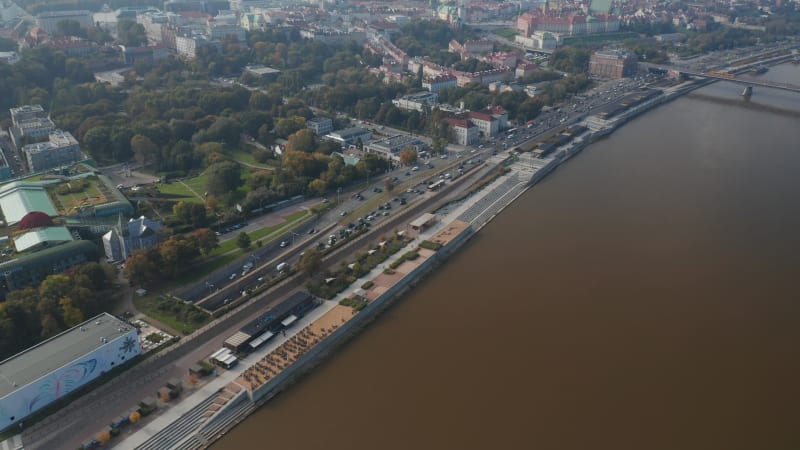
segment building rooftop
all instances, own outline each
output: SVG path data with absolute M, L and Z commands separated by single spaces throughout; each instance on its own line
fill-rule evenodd
M 281 73 L 281 71 L 277 69 L 272 68 L 263 66 L 247 66 L 245 71 L 261 76 Z
M 308 292 L 300 291 L 293 294 L 285 300 L 272 308 L 260 317 L 254 320 L 243 327 L 240 332 L 250 337 L 254 337 L 261 333 L 277 319 L 282 317 L 299 305 L 307 301 L 312 297 Z
M 419 101 L 426 101 L 432 98 L 435 102 L 438 98 L 438 94 L 433 92 L 425 91 L 404 95 L 401 99 L 405 100 L 414 101 L 414 100 Z
M 38 18 L 48 18 L 69 17 L 79 15 L 86 15 L 91 16 L 91 11 L 87 10 L 68 10 L 64 11 L 51 11 L 43 12 L 37 15 Z
M 64 242 L 73 240 L 72 235 L 66 227 L 46 227 L 28 231 L 19 235 L 14 238 L 14 246 L 18 252 L 22 252 L 38 245 L 44 244 Z
M 595 55 L 604 57 L 615 58 L 624 58 L 628 57 L 629 53 L 623 50 L 617 49 L 609 49 L 607 50 L 599 50 L 595 52 Z
M 0 363 L 0 398 L 4 397 L 13 392 L 81 357 L 90 353 L 131 330 L 132 326 L 106 313 L 103 313 L 1 362 Z
M 12 182 L 0 188 L 0 208 L 8 224 L 15 224 L 32 211 L 39 211 L 51 216 L 57 216 L 58 214 L 47 193 L 43 183 L 31 182 Z
M 368 145 L 372 148 L 381 148 L 387 150 L 391 150 L 395 149 L 399 150 L 410 145 L 420 145 L 425 143 L 416 137 L 405 135 L 396 135 L 372 142 Z
M 350 128 L 344 129 L 329 133 L 332 135 L 338 136 L 346 140 L 352 138 L 359 137 L 371 133 L 370 131 L 364 128 L 358 127 L 354 127 Z
M 325 117 L 314 117 L 312 118 L 307 120 L 307 122 L 320 123 L 325 123 L 333 121 L 329 118 Z

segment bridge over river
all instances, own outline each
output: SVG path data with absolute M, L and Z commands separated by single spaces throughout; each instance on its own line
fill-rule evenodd
M 800 85 L 785 83 L 781 83 L 764 80 L 759 80 L 751 78 L 739 78 L 735 72 L 713 71 L 703 71 L 683 66 L 666 65 L 646 63 L 640 63 L 640 66 L 650 69 L 673 71 L 691 76 L 738 83 L 746 86 L 747 92 L 756 86 L 770 88 L 793 92 L 800 93 Z M 737 68 L 733 71 L 741 70 L 743 68 Z

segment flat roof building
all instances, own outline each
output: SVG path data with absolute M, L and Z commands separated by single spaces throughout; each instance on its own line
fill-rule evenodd
M 410 225 L 414 230 L 420 230 L 425 228 L 435 223 L 437 219 L 437 215 L 430 213 L 425 213 L 410 223 Z
M 406 148 L 412 148 L 418 152 L 423 150 L 428 147 L 425 142 L 413 136 L 403 135 L 396 135 L 384 139 L 372 141 L 364 147 L 365 152 L 377 154 L 387 159 L 399 160 L 399 153 Z
M 45 227 L 31 230 L 18 235 L 13 240 L 17 252 L 23 252 L 45 247 L 51 246 L 66 242 L 72 241 L 73 237 L 66 227 Z
M 237 332 L 224 341 L 224 347 L 233 351 L 249 350 L 247 345 L 259 338 L 268 339 L 267 335 L 273 335 L 294 322 L 317 304 L 314 297 L 306 291 L 296 292 L 286 299 L 243 327 Z
M 61 166 L 67 165 L 81 160 L 83 156 L 80 151 L 78 142 L 70 133 L 62 130 L 55 130 L 49 133 L 49 141 L 27 145 L 22 148 L 27 160 L 28 168 L 31 172 L 38 172 Z
M 43 212 L 50 216 L 57 216 L 58 214 L 47 193 L 45 186 L 53 182 L 27 182 L 19 181 L 10 183 L 0 187 L 0 208 L 7 224 L 14 225 L 30 212 L 37 211 Z
M 331 119 L 326 117 L 315 117 L 306 121 L 306 127 L 310 129 L 318 136 L 322 136 L 329 133 L 333 130 L 333 124 Z
M 339 143 L 344 149 L 350 145 L 355 145 L 360 140 L 362 144 L 372 139 L 372 133 L 367 129 L 359 127 L 354 127 L 332 132 L 324 136 L 325 139 L 332 140 Z
M 252 66 L 246 66 L 245 69 L 246 72 L 259 78 L 264 78 L 277 77 L 281 72 L 280 70 L 260 65 L 256 65 Z
M 103 313 L 1 362 L 0 367 L 0 429 L 5 429 L 20 422 L 28 416 L 118 366 L 140 354 L 137 328 L 107 313 Z
M 17 148 L 21 147 L 24 136 L 36 141 L 40 141 L 48 138 L 49 134 L 56 129 L 54 122 L 50 119 L 42 106 L 38 105 L 25 105 L 9 109 L 12 120 L 12 125 L 9 130 L 12 140 Z
M 399 99 L 392 100 L 393 104 L 400 109 L 422 111 L 427 107 L 432 108 L 438 104 L 438 95 L 436 92 L 425 91 L 406 95 L 405 95 Z

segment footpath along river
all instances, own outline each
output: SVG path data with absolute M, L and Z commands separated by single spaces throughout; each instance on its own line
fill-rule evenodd
M 800 448 L 800 351 L 800 102 L 800 95 L 757 88 L 749 102 L 739 97 L 742 86 L 718 82 L 643 115 L 587 149 L 521 197 L 447 263 L 308 376 L 252 415 L 215 445 L 213 450 L 270 449 L 612 449 L 616 450 L 691 449 L 795 450 Z M 762 77 L 785 82 L 800 81 L 800 66 L 787 64 L 773 68 Z

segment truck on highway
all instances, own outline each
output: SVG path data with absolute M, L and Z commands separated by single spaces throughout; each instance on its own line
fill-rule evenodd
M 276 268 L 278 272 L 282 272 L 286 271 L 289 267 L 289 264 L 285 262 L 281 262 L 283 263 L 279 263 Z

